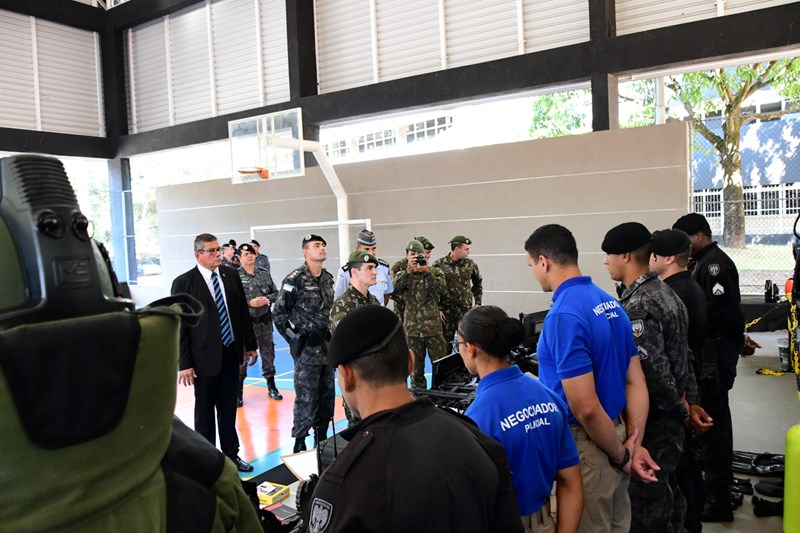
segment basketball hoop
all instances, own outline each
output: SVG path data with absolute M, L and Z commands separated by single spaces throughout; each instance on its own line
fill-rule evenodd
M 270 175 L 268 168 L 258 167 L 245 167 L 237 169 L 238 173 L 243 174 L 256 174 L 260 179 L 264 180 L 269 179 Z

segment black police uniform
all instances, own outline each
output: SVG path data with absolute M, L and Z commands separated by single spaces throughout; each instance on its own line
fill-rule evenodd
M 471 421 L 460 415 L 439 409 L 426 399 L 420 399 L 395 409 L 375 413 L 341 434 L 350 443 L 320 478 L 312 497 L 308 525 L 308 531 L 321 532 L 356 531 L 458 533 L 470 531 L 523 532 L 505 453 L 499 443 L 481 433 Z
M 701 287 L 693 280 L 689 271 L 682 271 L 665 278 L 664 282 L 677 294 L 686 307 L 688 316 L 688 339 L 690 351 L 690 360 L 695 376 L 699 376 L 702 368 L 702 354 L 708 327 L 706 300 Z M 689 533 L 701 532 L 700 516 L 705 499 L 702 476 L 699 460 L 697 436 L 691 428 L 684 428 L 685 444 L 684 453 L 676 470 L 676 478 L 687 502 L 686 517 L 683 525 Z M 692 398 L 687 391 L 687 399 L 690 404 L 699 404 L 699 397 Z
M 712 428 L 701 436 L 703 448 L 703 468 L 705 472 L 706 498 L 710 505 L 725 508 L 729 500 L 729 486 L 733 480 L 731 466 L 733 446 L 733 435 L 728 392 L 733 387 L 738 359 L 744 340 L 744 319 L 740 306 L 741 301 L 738 271 L 732 260 L 714 242 L 695 254 L 691 270 L 693 278 L 703 290 L 707 304 L 708 328 L 702 358 L 702 370 L 698 378 L 702 406 L 714 421 Z

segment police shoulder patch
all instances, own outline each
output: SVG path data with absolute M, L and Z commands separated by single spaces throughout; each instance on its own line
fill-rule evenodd
M 712 264 L 708 265 L 708 270 L 709 274 L 713 276 L 717 276 L 719 274 L 720 270 L 720 265 L 717 263 Z
M 316 498 L 313 501 L 309 516 L 309 531 L 313 533 L 321 533 L 326 529 L 330 522 L 333 506 L 327 501 Z
M 637 338 L 641 336 L 644 332 L 644 321 L 641 319 L 638 319 L 631 321 L 633 335 Z

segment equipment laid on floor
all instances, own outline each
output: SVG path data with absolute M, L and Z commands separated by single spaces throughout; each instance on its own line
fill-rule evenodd
M 737 472 L 762 476 L 783 476 L 785 467 L 784 464 L 784 455 L 765 452 L 761 453 L 746 452 L 734 450 L 733 455 L 732 470 Z

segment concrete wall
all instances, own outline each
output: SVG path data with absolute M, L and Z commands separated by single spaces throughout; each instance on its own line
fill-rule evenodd
M 550 296 L 543 293 L 526 265 L 523 243 L 533 230 L 546 223 L 561 223 L 576 234 L 582 270 L 610 292 L 614 289 L 605 269 L 600 244 L 606 231 L 618 223 L 637 219 L 653 230 L 667 227 L 690 208 L 689 131 L 685 122 L 665 125 L 468 149 L 336 166 L 349 197 L 350 218 L 370 218 L 378 239 L 378 255 L 391 263 L 403 256 L 405 243 L 415 235 L 424 234 L 435 244 L 434 259 L 450 251 L 447 242 L 454 234 L 465 234 L 473 240 L 471 257 L 478 263 L 484 278 L 484 303 L 500 305 L 510 314 L 546 309 Z M 222 242 L 232 238 L 242 242 L 249 239 L 251 226 L 336 220 L 336 201 L 318 168 L 308 168 L 305 177 L 240 185 L 224 180 L 160 188 L 157 193 L 164 288 L 167 292 L 173 278 L 194 265 L 192 242 L 195 235 L 205 231 L 217 235 Z M 260 233 L 256 237 L 271 260 L 273 276 L 278 284 L 288 272 L 303 261 L 299 242 L 308 229 Z M 337 229 L 333 227 L 314 231 L 323 235 L 328 242 L 329 257 L 325 267 L 333 273 L 342 262 L 338 255 Z M 351 240 L 354 246 L 358 227 L 352 227 Z

